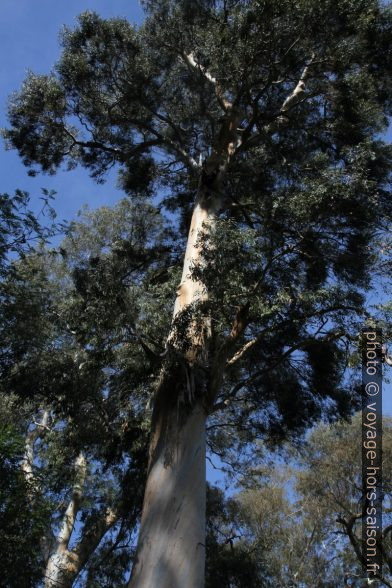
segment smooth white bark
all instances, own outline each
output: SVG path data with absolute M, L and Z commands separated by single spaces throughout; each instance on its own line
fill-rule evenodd
M 206 386 L 202 378 L 196 376 L 195 367 L 197 361 L 208 348 L 209 328 L 209 319 L 206 315 L 200 323 L 192 320 L 183 336 L 187 338 L 188 349 L 179 362 L 183 364 L 180 369 L 175 361 L 164 368 L 155 401 L 150 446 L 150 459 L 136 559 L 132 572 L 129 588 L 203 588 L 205 569 L 205 502 L 206 491 L 205 458 Z M 179 315 L 209 296 L 204 285 L 192 278 L 192 268 L 200 263 L 201 255 L 200 237 L 203 231 L 212 229 L 216 214 L 221 205 L 222 186 L 228 165 L 238 145 L 239 115 L 218 87 L 216 91 L 226 115 L 221 127 L 221 131 L 210 155 L 203 165 L 185 253 L 182 276 L 174 308 L 172 328 L 167 342 L 176 348 L 180 357 L 182 345 L 177 342 L 176 321 Z M 184 57 L 190 68 L 199 69 L 191 54 Z M 209 82 L 216 84 L 215 80 L 209 77 Z M 208 72 L 201 70 L 204 76 L 208 76 Z
M 33 468 L 34 464 L 34 447 L 37 440 L 49 429 L 48 425 L 50 417 L 49 410 L 44 410 L 41 421 L 35 424 L 35 428 L 29 431 L 25 439 L 25 451 L 21 465 L 21 469 L 25 477 L 26 481 L 30 486 L 31 490 L 32 490 L 35 483 Z
M 199 588 L 204 587 L 205 535 L 205 500 L 206 484 L 205 461 L 205 412 L 197 407 L 180 430 L 173 446 L 170 465 L 168 467 L 165 442 L 160 444 L 160 450 L 150 470 L 146 487 L 137 558 L 130 583 L 131 588 Z
M 72 563 L 72 554 L 68 550 L 69 543 L 75 524 L 81 501 L 86 474 L 86 461 L 82 452 L 75 461 L 76 477 L 71 499 L 67 507 L 62 519 L 59 532 L 57 536 L 55 548 L 49 558 L 45 572 L 45 588 L 62 588 L 69 585 L 67 578 L 68 568 Z

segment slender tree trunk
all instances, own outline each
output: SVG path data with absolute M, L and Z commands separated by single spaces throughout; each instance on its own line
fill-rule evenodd
M 52 554 L 51 558 L 48 562 L 45 577 L 46 586 L 61 588 L 71 588 L 79 575 L 83 570 L 102 539 L 108 530 L 113 527 L 117 519 L 117 515 L 115 511 L 107 509 L 97 521 L 87 529 L 84 526 L 81 539 L 72 551 L 66 549 L 62 552 L 57 548 L 56 552 Z
M 34 447 L 37 440 L 45 434 L 48 428 L 48 424 L 50 419 L 50 414 L 48 410 L 44 410 L 41 421 L 37 423 L 34 429 L 28 432 L 25 441 L 25 451 L 21 465 L 21 469 L 25 477 L 26 483 L 27 481 L 29 495 L 31 496 L 33 490 L 37 488 L 33 470 L 34 460 Z
M 56 541 L 55 549 L 50 556 L 45 571 L 45 588 L 65 588 L 70 586 L 68 575 L 68 568 L 72 565 L 71 557 L 71 553 L 68 549 L 70 540 L 74 527 L 80 506 L 86 474 L 86 461 L 82 452 L 75 461 L 76 477 L 71 499 L 64 514 Z

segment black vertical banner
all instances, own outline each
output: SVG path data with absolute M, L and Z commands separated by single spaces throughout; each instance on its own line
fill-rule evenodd
M 376 577 L 382 573 L 382 552 L 381 548 L 382 534 L 382 334 L 380 329 L 367 328 L 362 330 L 362 383 L 363 387 L 362 404 L 362 508 L 362 561 L 364 571 L 369 578 Z

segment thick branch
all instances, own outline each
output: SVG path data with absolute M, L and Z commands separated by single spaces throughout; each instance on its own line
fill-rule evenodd
M 285 99 L 275 120 L 263 129 L 267 132 L 273 132 L 283 125 L 287 124 L 288 120 L 287 113 L 294 107 L 301 102 L 306 89 L 306 80 L 308 79 L 310 72 L 310 67 L 314 59 L 314 54 L 311 60 L 304 68 L 297 84 L 289 96 Z
M 351 516 L 349 520 L 347 520 L 343 517 L 339 517 L 335 520 L 343 526 L 353 548 L 360 563 L 366 566 L 366 562 L 364 558 L 363 554 L 356 537 L 355 536 L 353 529 L 355 523 L 358 518 L 361 518 L 362 514 L 361 512 L 359 515 L 355 515 Z
M 162 142 L 162 138 L 157 136 L 156 139 L 147 140 L 133 146 L 129 151 L 125 151 L 106 145 L 101 142 L 96 140 L 90 141 L 81 141 L 74 136 L 64 124 L 63 128 L 64 132 L 68 135 L 71 140 L 73 145 L 80 147 L 91 149 L 98 149 L 105 152 L 110 153 L 119 161 L 125 161 L 129 158 L 142 153 L 152 147 L 159 146 Z
M 228 366 L 232 366 L 233 365 L 240 359 L 253 347 L 260 341 L 261 337 L 257 337 L 249 341 L 240 349 L 233 355 L 233 357 L 228 360 L 226 365 Z
M 273 370 L 295 351 L 300 349 L 307 345 L 315 342 L 318 339 L 314 336 L 305 338 L 285 351 L 273 364 L 263 369 L 257 371 L 250 376 L 235 385 L 224 402 L 220 402 L 213 407 L 212 412 L 216 411 L 227 406 L 229 402 L 228 398 L 233 399 L 236 395 L 244 386 L 248 385 L 267 372 Z M 230 367 L 232 365 L 242 357 L 260 341 L 262 336 L 269 330 L 265 329 L 254 339 L 249 342 L 242 348 L 227 362 L 226 367 Z M 340 338 L 346 334 L 341 331 L 331 331 L 324 336 L 321 340 L 328 341 Z
M 191 67 L 191 68 L 200 72 L 204 78 L 214 85 L 215 89 L 215 94 L 222 109 L 226 112 L 232 108 L 232 104 L 224 95 L 223 90 L 220 85 L 217 81 L 201 64 L 197 63 L 194 57 L 192 52 L 188 54 L 184 53 L 183 52 L 182 57 L 186 64 Z
M 303 100 L 303 96 L 306 89 L 306 82 L 310 74 L 310 68 L 314 61 L 314 56 L 313 54 L 311 61 L 305 66 L 297 83 L 292 92 L 287 96 L 278 112 L 270 123 L 264 126 L 263 129 L 264 133 L 272 133 L 288 123 L 289 119 L 287 115 L 288 112 Z M 249 138 L 249 140 L 243 143 L 242 148 L 246 147 L 246 148 L 258 145 L 264 134 L 256 134 Z
M 292 93 L 287 97 L 282 106 L 280 110 L 282 114 L 288 111 L 293 106 L 298 103 L 302 95 L 305 91 L 306 86 L 305 83 L 309 75 L 309 63 L 304 69 L 299 80 Z
M 25 450 L 23 459 L 21 465 L 21 469 L 31 490 L 35 485 L 33 469 L 34 457 L 34 446 L 37 440 L 44 435 L 44 433 L 48 430 L 48 426 L 50 415 L 48 409 L 43 412 L 42 418 L 40 422 L 34 422 L 35 428 L 28 432 L 25 441 Z
M 229 336 L 217 352 L 214 359 L 212 371 L 212 376 L 209 391 L 209 406 L 212 407 L 222 382 L 227 360 L 232 348 L 236 342 L 243 334 L 248 324 L 248 319 L 249 303 L 244 304 L 238 310 L 231 329 Z
M 83 535 L 80 541 L 72 551 L 68 552 L 67 575 L 75 580 L 77 576 L 83 569 L 96 549 L 106 533 L 116 522 L 118 517 L 116 512 L 108 507 L 96 521 L 89 526 L 88 520 L 83 530 Z
M 260 333 L 253 339 L 244 344 L 242 348 L 235 353 L 232 358 L 227 361 L 227 367 L 234 365 L 241 358 L 258 343 L 260 342 L 262 338 L 266 331 L 264 330 Z M 305 339 L 285 352 L 281 357 L 283 359 L 294 351 L 302 347 L 307 344 L 314 342 L 316 340 L 315 337 L 310 337 Z M 334 340 L 340 338 L 346 334 L 342 331 L 331 331 L 324 336 L 323 338 L 324 341 L 329 341 Z
M 352 515 L 348 521 L 343 517 L 338 517 L 337 520 L 338 523 L 342 524 L 358 559 L 361 564 L 366 568 L 366 562 L 362 550 L 356 537 L 353 528 L 356 521 L 364 515 L 361 513 L 356 515 Z M 388 588 L 392 588 L 392 585 L 383 575 L 375 573 L 373 577 L 380 579 Z M 380 544 L 378 543 L 379 547 L 382 551 L 385 560 L 385 552 Z
M 72 497 L 65 512 L 62 523 L 59 535 L 58 536 L 58 545 L 63 551 L 67 548 L 74 526 L 77 514 L 79 510 L 80 502 L 82 497 L 83 487 L 86 475 L 86 461 L 83 453 L 80 453 L 75 462 L 76 474 L 76 478 L 72 493 Z

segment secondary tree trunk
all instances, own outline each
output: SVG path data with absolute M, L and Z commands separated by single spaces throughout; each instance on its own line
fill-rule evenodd
M 55 547 L 48 560 L 45 572 L 45 588 L 65 588 L 71 585 L 68 575 L 68 567 L 71 566 L 71 553 L 68 549 L 70 540 L 74 527 L 79 509 L 81 499 L 86 475 L 86 461 L 82 452 L 75 461 L 76 477 L 71 499 L 63 516 Z

